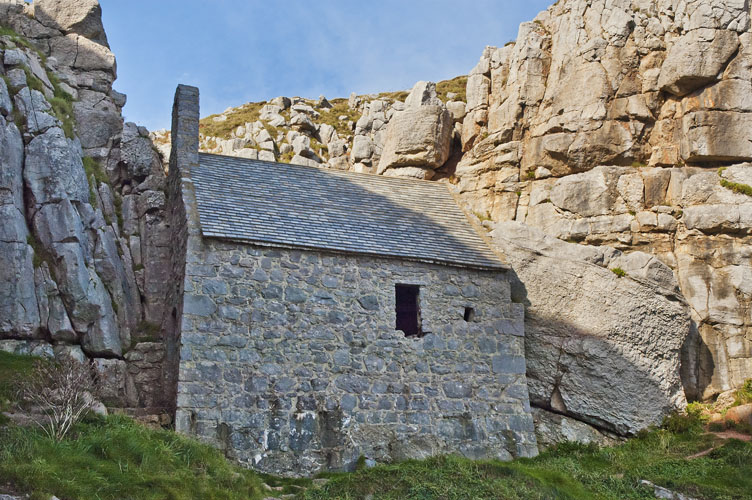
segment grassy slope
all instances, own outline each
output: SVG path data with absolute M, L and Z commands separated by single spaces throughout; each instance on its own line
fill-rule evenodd
M 265 477 L 255 472 L 242 469 L 228 462 L 220 452 L 170 431 L 150 430 L 124 416 L 112 416 L 105 418 L 90 418 L 76 426 L 69 437 L 59 443 L 49 439 L 38 428 L 22 428 L 0 423 L 0 483 L 10 483 L 16 490 L 35 493 L 33 497 L 46 500 L 53 494 L 64 500 L 92 499 L 145 500 L 180 499 L 254 500 L 296 491 L 295 484 L 308 485 L 308 480 L 282 480 Z M 0 352 L 0 409 L 6 408 L 13 402 L 18 381 L 32 368 L 34 359 Z M 269 492 L 264 487 L 264 483 L 282 487 L 280 491 Z
M 700 499 L 739 499 L 752 497 L 752 444 L 733 440 L 724 443 L 713 435 L 704 433 L 699 421 L 685 417 L 671 419 L 667 430 L 655 430 L 614 448 L 565 444 L 534 459 L 521 459 L 513 462 L 473 461 L 456 457 L 442 457 L 382 466 L 347 474 L 330 474 L 331 481 L 321 489 L 309 489 L 299 497 L 310 500 L 363 498 L 370 494 L 376 499 L 654 499 L 651 489 L 639 486 L 639 481 L 645 479 Z M 92 418 L 78 425 L 62 443 L 54 443 L 36 429 L 0 425 L 0 485 L 8 483 L 18 490 L 34 493 L 34 498 L 47 500 L 52 493 L 64 500 L 87 499 L 229 499 L 254 500 L 293 492 L 310 485 L 311 481 L 274 478 L 239 468 L 227 461 L 220 452 L 169 431 L 150 430 L 125 417 L 114 416 L 106 418 Z M 0 353 L 0 399 L 6 407 L 18 382 L 31 367 L 32 359 Z M 705 456 L 689 460 L 688 456 L 712 448 L 717 448 Z M 263 483 L 280 489 L 269 490 Z
M 662 486 L 688 494 L 699 499 L 739 499 L 752 497 L 752 444 L 732 440 L 704 457 L 687 461 L 686 456 L 711 448 L 716 437 L 695 431 L 677 434 L 666 431 L 656 431 L 617 447 L 603 448 L 566 444 L 532 459 L 523 459 L 508 463 L 493 461 L 475 461 L 454 457 L 443 457 L 379 467 L 344 475 L 336 475 L 322 490 L 310 490 L 305 495 L 305 499 L 356 499 L 371 494 L 377 499 L 646 499 L 654 498 L 652 490 L 639 485 L 639 480 L 646 479 Z

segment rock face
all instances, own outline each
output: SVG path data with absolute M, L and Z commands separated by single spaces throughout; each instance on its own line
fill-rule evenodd
M 752 375 L 752 349 L 749 278 L 752 274 L 749 250 L 752 202 L 743 186 L 752 184 L 749 172 L 752 151 L 749 140 L 752 39 L 749 4 L 739 1 L 561 0 L 531 22 L 522 24 L 516 41 L 502 48 L 488 47 L 467 80 L 467 111 L 462 130 L 463 155 L 454 174 L 457 194 L 479 218 L 523 222 L 561 240 L 614 247 L 626 253 L 649 252 L 671 268 L 690 307 L 692 322 L 690 334 L 683 347 L 682 376 L 688 398 L 706 398 L 737 386 Z
M 427 82 L 417 82 L 405 103 L 406 109 L 395 114 L 387 127 L 384 151 L 378 166 L 377 173 L 388 175 L 397 175 L 429 179 L 433 177 L 436 170 L 446 162 L 450 153 L 452 130 L 452 116 L 437 96 L 434 84 Z
M 168 407 L 170 398 L 162 391 L 161 360 L 165 354 L 160 335 L 167 284 L 165 277 L 170 239 L 164 221 L 164 175 L 158 155 L 154 152 L 147 131 L 132 124 L 123 125 L 121 110 L 126 98 L 111 88 L 116 76 L 114 56 L 109 49 L 101 20 L 101 9 L 97 1 L 37 0 L 31 5 L 15 1 L 3 3 L 3 23 L 17 33 L 0 37 L 0 148 L 0 210 L 4 219 L 0 234 L 0 349 L 48 356 L 71 355 L 80 360 L 93 359 L 113 405 L 132 407 Z M 73 111 L 72 116 L 51 105 L 53 96 L 59 101 L 67 101 Z
M 526 305 L 526 344 L 527 372 L 531 403 L 620 435 L 632 434 L 650 425 L 658 425 L 665 415 L 686 404 L 680 377 L 681 348 L 690 330 L 689 308 L 679 293 L 677 283 L 670 269 L 653 256 L 639 252 L 625 254 L 608 247 L 593 247 L 567 243 L 546 235 L 541 231 L 516 222 L 501 222 L 491 233 L 495 246 L 506 255 L 519 280 L 513 286 L 513 299 Z M 611 270 L 620 268 L 627 276 L 621 277 Z
M 279 97 L 268 102 L 250 103 L 202 119 L 201 151 L 239 157 L 362 172 L 427 179 L 449 177 L 452 151 L 458 152 L 460 131 L 466 115 L 465 96 L 439 89 L 465 77 L 438 83 L 418 82 L 412 92 L 388 92 L 372 95 L 357 96 L 353 94 L 350 99 L 312 99 Z M 170 142 L 169 131 L 163 130 L 151 134 L 155 144 L 165 156 L 169 155 Z M 253 116 L 257 112 L 259 119 L 247 122 L 229 131 L 227 125 L 218 129 L 213 124 L 237 123 L 239 117 Z
M 78 1 L 62 0 L 35 0 L 33 4 L 34 17 L 44 26 L 62 31 L 64 33 L 75 33 L 92 40 L 107 45 L 107 41 L 101 18 L 101 8 L 97 0 L 82 0 Z

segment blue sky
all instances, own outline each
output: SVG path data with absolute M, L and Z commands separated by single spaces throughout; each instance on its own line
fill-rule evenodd
M 475 0 L 464 2 L 441 0 L 386 0 L 363 2 L 336 0 L 305 1 L 175 0 L 100 0 L 109 41 L 118 61 L 118 78 L 114 88 L 129 95 L 124 113 L 128 121 L 134 121 L 152 130 L 169 127 L 172 96 L 178 82 L 200 87 L 202 117 L 250 101 L 267 100 L 279 95 L 315 98 L 322 94 L 328 97 L 346 97 L 353 91 L 359 94 L 408 89 L 418 80 L 438 81 L 467 73 L 476 63 L 486 45 L 501 45 L 516 38 L 519 23 L 531 20 L 550 4 L 552 0 Z

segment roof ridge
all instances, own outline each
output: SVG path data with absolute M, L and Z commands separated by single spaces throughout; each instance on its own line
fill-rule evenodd
M 279 165 L 289 167 L 294 167 L 304 169 L 312 169 L 337 175 L 350 176 L 361 176 L 380 179 L 389 182 L 412 182 L 421 183 L 427 186 L 436 186 L 440 185 L 448 190 L 444 183 L 437 181 L 413 178 L 385 176 L 380 174 L 364 172 L 357 172 L 341 170 L 336 170 L 322 166 L 303 165 L 291 163 L 274 162 L 266 160 L 254 159 L 213 153 L 199 152 L 199 155 L 227 158 L 236 161 L 256 162 L 271 165 Z

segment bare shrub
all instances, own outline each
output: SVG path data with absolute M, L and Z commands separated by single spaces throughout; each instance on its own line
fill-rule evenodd
M 81 363 L 67 356 L 54 361 L 44 360 L 37 361 L 28 379 L 23 382 L 20 391 L 20 399 L 34 411 L 44 415 L 43 419 L 34 420 L 52 440 L 61 441 L 74 424 L 78 422 L 93 405 L 98 392 L 96 382 L 92 379 L 88 364 Z

